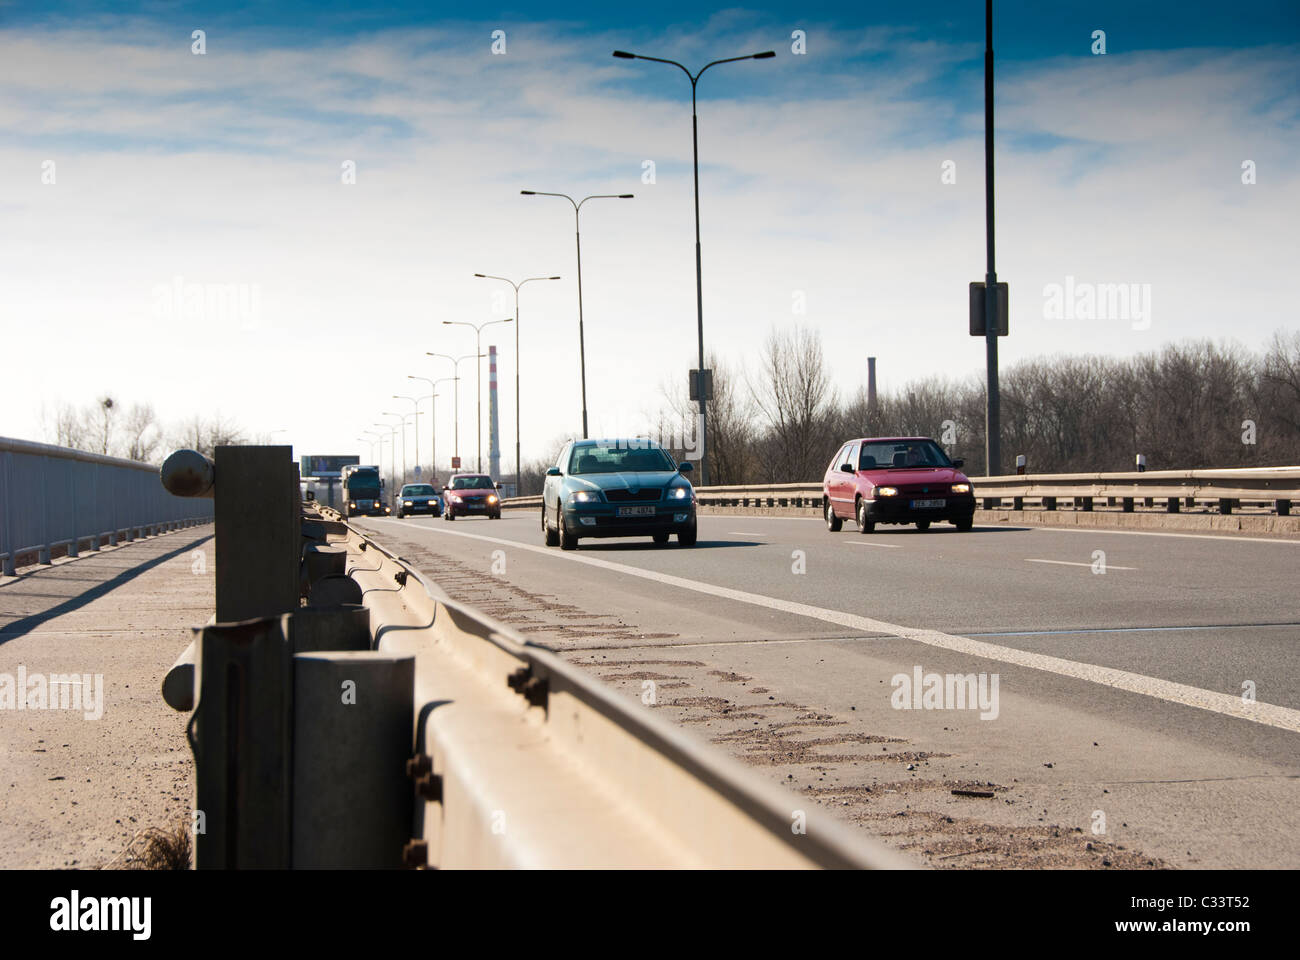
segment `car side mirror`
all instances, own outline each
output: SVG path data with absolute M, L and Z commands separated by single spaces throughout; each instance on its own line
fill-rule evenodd
M 681 462 L 678 467 L 679 472 L 684 473 L 691 473 L 693 470 L 693 465 L 689 461 Z
M 852 465 L 847 463 L 841 465 L 839 469 L 843 472 L 850 473 L 854 473 L 855 471 Z
M 954 468 L 959 468 L 963 467 L 965 462 L 963 458 L 958 458 L 951 461 Z
M 547 469 L 545 475 L 549 477 L 560 476 L 561 472 L 558 467 L 552 466 Z

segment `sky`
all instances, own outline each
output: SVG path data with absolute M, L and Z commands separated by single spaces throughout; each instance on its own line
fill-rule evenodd
M 5 375 L 0 435 L 49 441 L 51 412 L 110 393 L 125 404 L 150 402 L 164 422 L 218 414 L 302 454 L 379 453 L 357 438 L 419 402 L 421 462 L 446 461 L 456 443 L 454 382 L 440 383 L 432 425 L 425 381 L 452 376 L 452 363 L 426 354 L 473 355 L 474 326 L 516 315 L 512 288 L 474 275 L 563 278 L 524 285 L 517 324 L 486 326 L 481 343 L 499 348 L 502 472 L 513 469 L 517 370 L 526 462 L 582 431 L 574 213 L 565 199 L 520 195 L 520 190 L 635 196 L 581 207 L 583 327 L 591 434 L 641 434 L 698 361 L 689 79 L 674 66 L 612 58 L 615 48 L 700 66 L 712 60 L 774 49 L 774 59 L 721 64 L 698 81 L 704 342 L 729 368 L 755 372 L 765 337 L 799 324 L 820 334 L 837 391 L 848 396 L 864 385 L 869 355 L 886 390 L 926 376 L 967 377 L 983 371 L 984 341 L 968 336 L 968 283 L 985 278 L 982 3 L 616 4 L 447 4 L 70 2 L 0 3 L 0 311 Z M 1278 330 L 1295 330 L 1300 178 L 1300 3 L 996 3 L 996 273 L 1010 285 L 1010 336 L 1000 342 L 1001 361 L 1063 353 L 1133 354 L 1186 338 L 1229 338 L 1257 350 Z M 472 358 L 459 364 L 459 453 L 474 464 L 476 385 Z M 407 461 L 414 464 L 415 430 L 406 432 Z M 487 363 L 482 366 L 485 461 Z

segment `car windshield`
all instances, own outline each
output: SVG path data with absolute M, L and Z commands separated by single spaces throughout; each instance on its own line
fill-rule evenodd
M 628 472 L 675 471 L 676 465 L 661 448 L 649 445 L 644 441 L 628 441 L 608 444 L 587 444 L 575 446 L 571 452 L 568 473 L 577 475 Z
M 457 476 L 452 478 L 451 489 L 457 490 L 464 489 L 493 489 L 494 485 L 490 477 L 486 476 Z
M 417 484 L 415 485 L 407 485 L 403 487 L 401 496 L 434 496 L 435 492 L 432 486 L 425 484 Z
M 940 447 L 933 440 L 923 439 L 863 443 L 858 469 L 862 470 L 908 468 L 951 467 L 951 462 Z
M 372 471 L 365 471 L 361 472 L 355 472 L 349 476 L 346 482 L 347 489 L 352 497 L 363 497 L 370 498 L 378 495 L 380 487 L 378 474 Z

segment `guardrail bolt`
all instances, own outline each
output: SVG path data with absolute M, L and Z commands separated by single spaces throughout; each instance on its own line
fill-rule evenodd
M 443 798 L 443 777 L 439 774 L 428 772 L 418 778 L 415 785 L 417 794 L 426 801 L 441 803 Z
M 546 681 L 533 675 L 531 666 L 522 666 L 508 676 L 507 683 L 509 687 L 522 695 L 530 705 L 546 707 L 548 698 L 548 686 Z
M 406 775 L 413 779 L 418 779 L 432 771 L 432 759 L 429 755 L 421 753 L 409 758 L 406 763 Z
M 405 569 L 397 571 L 394 575 L 394 579 L 400 586 L 405 586 L 407 579 L 408 573 Z
M 428 841 L 412 839 L 406 843 L 403 849 L 403 862 L 405 866 L 415 869 L 427 868 L 428 864 Z

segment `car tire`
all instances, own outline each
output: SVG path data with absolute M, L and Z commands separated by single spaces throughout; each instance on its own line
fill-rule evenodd
M 968 532 L 972 530 L 973 526 L 973 518 L 968 519 L 960 519 L 953 522 L 958 532 Z
M 692 547 L 696 545 L 698 532 L 697 528 L 697 524 L 693 522 L 690 527 L 681 531 L 677 534 L 679 547 Z
M 824 498 L 824 518 L 829 532 L 839 532 L 842 528 L 843 520 L 835 514 L 829 498 Z
M 543 505 L 541 519 L 544 536 L 544 544 L 549 547 L 553 547 L 559 545 L 560 540 L 558 531 L 552 529 L 548 521 L 547 512 L 545 505 Z
M 925 520 L 921 521 L 917 521 L 915 524 L 918 530 L 923 532 L 928 531 L 931 525 L 931 521 Z
M 653 534 L 653 542 L 658 545 L 666 544 L 670 538 L 670 533 L 664 532 Z
M 573 550 L 577 548 L 579 538 L 575 535 L 570 533 L 564 520 L 563 513 L 561 505 L 557 502 L 557 518 L 560 546 L 562 550 Z
M 876 524 L 868 518 L 866 501 L 860 498 L 857 500 L 856 516 L 859 532 L 863 534 L 869 534 L 874 533 Z

